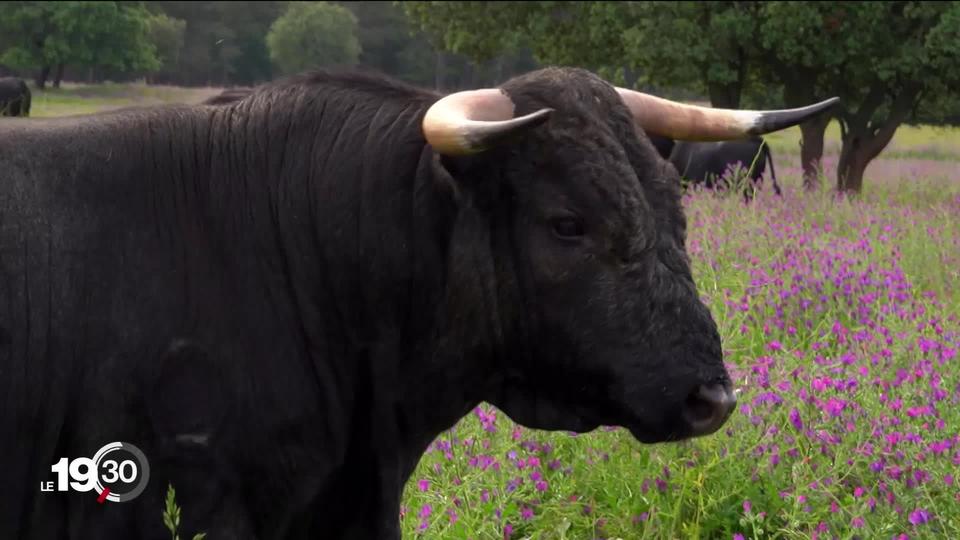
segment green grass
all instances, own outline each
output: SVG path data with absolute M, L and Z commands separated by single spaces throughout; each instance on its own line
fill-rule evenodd
M 174 487 L 168 484 L 168 488 L 165 501 L 165 506 L 162 515 L 164 525 L 171 534 L 171 540 L 181 540 L 180 529 L 181 508 L 176 502 L 176 495 Z M 191 540 L 205 540 L 207 534 L 203 533 L 196 533 Z
M 133 83 L 121 84 L 112 83 L 95 85 L 64 83 L 61 89 L 48 88 L 42 91 L 32 87 L 31 117 L 54 117 L 87 114 L 127 107 L 177 103 L 198 103 L 222 90 L 218 88 L 188 88 L 169 86 L 153 86 Z
M 913 158 L 952 161 L 956 161 L 960 155 L 960 128 L 954 127 L 916 126 L 902 125 L 897 131 L 894 138 L 882 156 L 888 159 L 897 158 Z M 775 155 L 783 154 L 792 156 L 800 154 L 799 142 L 801 138 L 799 126 L 764 136 Z M 841 133 L 838 121 L 831 121 L 825 133 L 825 154 L 839 154 L 841 143 Z

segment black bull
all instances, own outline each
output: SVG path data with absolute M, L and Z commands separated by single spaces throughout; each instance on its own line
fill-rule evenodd
M 532 429 L 590 431 L 600 425 L 625 426 L 641 442 L 671 441 L 712 433 L 724 423 L 735 405 L 714 320 L 697 295 L 684 245 L 686 228 L 675 171 L 657 156 L 626 105 L 610 85 L 582 69 L 549 69 L 514 78 L 499 91 L 466 92 L 448 98 L 369 75 L 315 73 L 272 83 L 231 104 L 146 108 L 59 119 L 14 119 L 0 124 L 0 435 L 0 462 L 5 466 L 0 538 L 170 538 L 159 516 L 168 483 L 177 489 L 184 531 L 206 531 L 209 538 L 397 538 L 401 490 L 428 444 L 483 400 Z M 58 459 L 87 457 L 112 440 L 133 443 L 148 457 L 152 472 L 146 490 L 132 502 L 98 504 L 96 493 L 41 493 Z M 473 120 L 454 118 L 461 105 Z
M 740 166 L 753 187 L 761 185 L 768 162 L 770 168 L 772 185 L 776 194 L 781 195 L 781 189 L 777 182 L 772 153 L 762 137 L 753 137 L 744 140 L 709 142 L 679 141 L 651 134 L 650 139 L 659 154 L 677 169 L 681 177 L 695 184 L 702 184 L 709 188 L 715 187 L 718 180 L 726 178 L 732 167 Z M 752 187 L 748 185 L 744 188 L 748 190 Z
M 0 79 L 0 116 L 29 116 L 31 105 L 31 94 L 29 88 L 23 80 L 13 77 L 4 77 Z

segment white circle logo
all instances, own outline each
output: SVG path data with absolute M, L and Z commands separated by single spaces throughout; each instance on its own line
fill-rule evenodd
M 109 443 L 100 448 L 92 458 L 83 457 L 71 459 L 64 457 L 51 466 L 51 472 L 56 473 L 56 481 L 41 481 L 41 491 L 56 491 L 60 492 L 73 491 L 83 492 L 96 491 L 98 495 L 98 502 L 102 504 L 107 501 L 118 502 L 127 502 L 139 496 L 144 490 L 149 480 L 150 472 L 149 464 L 144 453 L 133 444 L 118 441 Z
M 97 472 L 95 488 L 99 495 L 98 501 L 108 500 L 114 502 L 127 502 L 139 496 L 145 488 L 149 479 L 150 470 L 148 461 L 142 451 L 133 444 L 120 442 L 112 442 L 102 447 L 93 458 L 93 466 Z

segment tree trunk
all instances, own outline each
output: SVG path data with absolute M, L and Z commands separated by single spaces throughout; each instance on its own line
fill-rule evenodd
M 53 83 L 53 87 L 59 89 L 61 86 L 61 82 L 63 77 L 65 64 L 61 63 L 57 65 L 54 77 Z
M 736 109 L 740 107 L 742 92 L 747 73 L 746 74 L 747 62 L 745 53 L 742 48 L 738 48 L 736 58 L 728 61 L 728 65 L 732 70 L 736 72 L 736 80 L 732 82 L 724 84 L 718 83 L 708 83 L 708 91 L 712 106 L 716 108 L 721 108 Z
M 36 76 L 35 81 L 37 88 L 42 90 L 46 88 L 46 82 L 49 76 L 51 70 L 51 66 L 45 64 L 41 69 Z
M 911 85 L 901 90 L 892 102 L 888 116 L 880 122 L 872 122 L 872 117 L 883 102 L 884 86 L 877 84 L 868 94 L 860 108 L 849 120 L 842 123 L 843 145 L 837 171 L 837 187 L 839 192 L 858 193 L 862 190 L 864 172 L 869 163 L 883 151 L 892 139 L 897 129 L 908 116 L 910 112 L 918 102 L 921 90 L 919 85 Z
M 803 187 L 808 190 L 819 190 L 822 167 L 822 158 L 824 147 L 825 130 L 831 118 L 829 115 L 821 115 L 809 121 L 800 124 L 802 138 L 800 142 L 801 150 L 801 163 L 803 171 Z
M 819 188 L 822 169 L 822 159 L 824 147 L 825 130 L 834 114 L 821 114 L 806 122 L 800 124 L 801 136 L 801 165 L 803 172 L 803 187 L 808 190 L 815 190 Z M 786 107 L 791 108 L 797 108 L 806 106 L 818 101 L 815 87 L 816 73 L 779 63 L 774 66 L 777 76 L 783 83 L 783 100 Z
M 843 146 L 838 164 L 837 175 L 838 182 L 837 187 L 838 191 L 857 194 L 862 190 L 864 172 L 871 159 L 869 153 L 868 134 L 858 131 L 845 133 Z
M 711 106 L 715 108 L 722 108 L 735 109 L 739 108 L 740 102 L 740 85 L 736 83 L 727 84 L 709 83 L 708 86 L 709 97 L 711 102 Z

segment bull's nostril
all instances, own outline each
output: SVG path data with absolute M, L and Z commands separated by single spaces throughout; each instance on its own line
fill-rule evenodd
M 699 389 L 688 396 L 685 403 L 685 414 L 690 422 L 695 422 L 708 420 L 714 415 L 714 409 L 711 403 L 701 397 Z
M 713 384 L 711 385 L 700 385 L 686 399 L 684 405 L 683 416 L 689 423 L 695 436 L 710 434 L 720 428 L 731 414 L 736 405 L 736 398 L 729 384 Z

